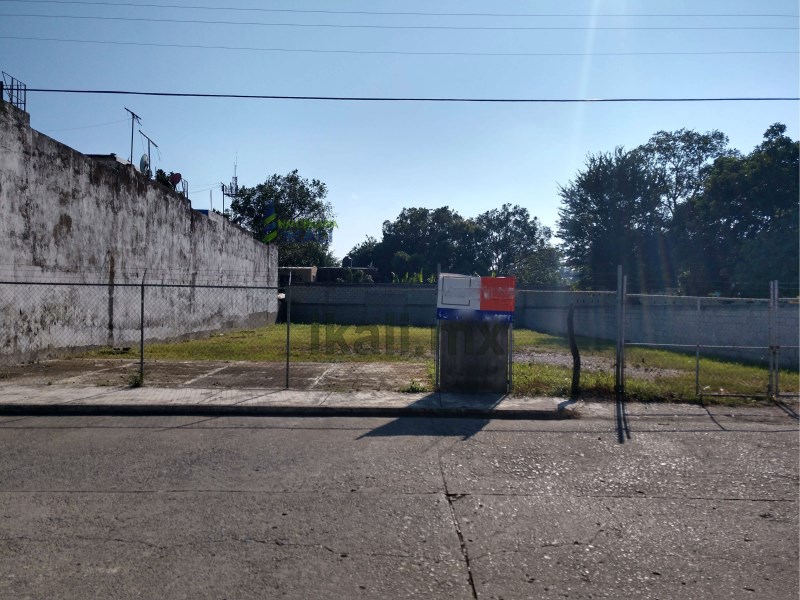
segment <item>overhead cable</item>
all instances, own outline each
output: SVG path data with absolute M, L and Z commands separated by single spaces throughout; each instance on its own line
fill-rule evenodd
M 741 26 L 546 26 L 478 26 L 404 25 L 346 24 L 303 23 L 273 23 L 257 21 L 232 21 L 164 18 L 126 17 L 86 15 L 6 14 L 0 13 L 0 17 L 9 18 L 34 18 L 113 21 L 210 25 L 256 26 L 260 27 L 358 29 L 403 30 L 450 30 L 473 31 L 554 31 L 619 30 L 661 30 L 665 31 L 688 30 L 798 30 L 798 26 L 759 26 L 755 25 Z
M 28 86 L 27 93 L 55 93 L 101 95 L 123 95 L 165 97 L 233 99 L 292 100 L 359 102 L 429 102 L 452 103 L 505 103 L 512 104 L 541 103 L 662 103 L 733 102 L 756 102 L 799 101 L 800 97 L 701 97 L 657 98 L 637 97 L 615 98 L 490 98 L 448 97 L 387 97 L 275 95 L 201 93 L 165 92 L 118 90 L 34 88 Z
M 631 52 L 478 52 L 452 51 L 415 51 L 328 49 L 274 48 L 239 46 L 135 42 L 112 40 L 93 40 L 62 38 L 15 36 L 4 36 L 0 35 L 0 39 L 90 44 L 189 49 L 200 49 L 234 51 L 246 51 L 288 53 L 379 55 L 434 56 L 518 57 L 558 57 L 621 56 L 679 56 L 718 55 L 753 55 L 800 54 L 798 51 L 747 50 L 725 51 Z
M 243 12 L 344 15 L 391 16 L 475 17 L 528 18 L 562 18 L 573 17 L 580 18 L 595 17 L 624 18 L 628 17 L 681 18 L 798 18 L 797 14 L 755 13 L 632 13 L 628 14 L 620 13 L 484 13 L 477 12 L 467 13 L 409 11 L 405 12 L 393 11 L 374 11 L 295 9 L 194 5 L 184 5 L 157 3 L 112 2 L 79 0 L 0 0 L 0 2 L 7 2 L 33 4 L 58 4 L 94 6 L 179 9 L 184 10 L 232 11 Z

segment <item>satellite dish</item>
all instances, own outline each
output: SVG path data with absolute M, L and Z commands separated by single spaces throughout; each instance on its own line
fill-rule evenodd
M 140 160 L 140 170 L 148 179 L 151 175 L 150 162 L 147 154 L 143 154 Z
M 181 174 L 179 173 L 173 173 L 169 178 L 170 184 L 174 187 L 176 187 L 180 182 L 182 178 Z

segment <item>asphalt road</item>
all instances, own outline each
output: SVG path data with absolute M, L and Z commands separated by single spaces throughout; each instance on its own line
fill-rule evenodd
M 468 419 L 97 417 L 0 417 L 0 598 L 380 598 L 618 598 L 760 598 L 796 600 L 798 593 L 798 422 L 779 408 L 703 408 L 672 405 L 628 406 L 629 438 L 619 439 L 613 405 L 588 406 L 582 419 L 563 421 L 487 421 Z

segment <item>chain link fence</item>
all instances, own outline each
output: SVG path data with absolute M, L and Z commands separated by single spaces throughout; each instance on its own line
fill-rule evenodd
M 432 328 L 412 327 L 407 314 L 381 316 L 379 324 L 342 324 L 340 307 L 347 308 L 351 318 L 361 311 L 358 307 L 331 305 L 316 322 L 292 322 L 292 287 L 200 285 L 141 283 L 0 282 L 0 385 L 136 387 L 146 385 L 155 394 L 168 389 L 164 396 L 180 399 L 179 389 L 202 390 L 204 401 L 229 400 L 232 393 L 244 397 L 287 388 L 330 391 L 381 390 L 432 390 Z
M 0 282 L 0 385 L 136 387 L 144 384 L 154 390 L 192 388 L 206 390 L 209 400 L 233 393 L 290 388 L 333 391 L 376 390 L 430 391 L 435 388 L 435 331 L 431 289 L 412 290 L 376 285 L 285 288 L 285 294 L 277 287 L 133 283 Z M 633 399 L 693 399 L 712 396 L 798 397 L 798 299 L 781 297 L 776 283 L 769 299 L 712 298 L 627 294 L 622 279 L 617 292 L 519 291 L 512 338 L 510 378 L 516 395 L 608 397 L 619 391 Z
M 616 297 L 613 292 L 590 292 L 527 290 L 519 290 L 517 294 L 513 335 L 512 358 L 513 389 L 516 394 L 527 395 L 599 397 L 613 395 L 614 387 Z
M 104 284 L 37 282 L 5 282 L 0 285 L 0 378 L 7 383 L 45 385 L 60 384 L 137 387 L 145 383 L 154 387 L 206 387 L 213 388 L 286 387 L 286 368 L 285 325 L 275 325 L 278 309 L 278 290 L 274 287 L 156 284 Z
M 617 373 L 618 384 L 628 397 L 645 398 L 661 390 L 661 396 L 680 398 L 729 397 L 762 398 L 797 397 L 799 391 L 798 380 L 798 299 L 778 298 L 778 282 L 771 282 L 769 299 L 664 296 L 660 295 L 624 294 L 621 304 L 622 325 L 618 334 L 618 349 L 621 371 Z

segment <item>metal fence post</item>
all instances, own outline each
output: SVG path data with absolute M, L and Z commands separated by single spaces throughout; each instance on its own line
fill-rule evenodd
M 622 267 L 620 264 L 617 269 L 617 282 L 616 299 L 617 303 L 616 310 L 617 323 L 616 332 L 615 378 L 615 393 L 622 393 L 622 369 L 621 365 L 622 357 L 622 346 L 623 342 L 622 333 L 622 323 L 623 315 L 622 311 L 623 295 L 623 272 Z
M 697 300 L 696 321 L 696 358 L 695 381 L 695 392 L 696 396 L 700 397 L 700 337 L 701 315 L 701 300 L 698 296 Z
M 510 394 L 513 390 L 513 366 L 514 362 L 513 358 L 514 348 L 514 340 L 513 321 L 509 324 L 508 341 L 508 376 L 507 393 Z
M 622 283 L 621 328 L 621 394 L 625 394 L 626 361 L 625 340 L 626 303 L 627 301 L 627 276 L 623 275 L 622 279 Z
M 768 395 L 773 398 L 777 398 L 780 394 L 779 385 L 779 374 L 780 370 L 779 353 L 779 345 L 776 339 L 776 332 L 779 302 L 779 284 L 778 280 L 770 281 L 770 294 L 768 324 L 769 348 L 769 374 Z
M 441 321 L 437 317 L 435 331 L 434 363 L 435 370 L 434 375 L 434 385 L 435 391 L 439 392 L 440 382 L 440 365 L 441 357 L 440 353 L 441 341 Z
M 780 344 L 779 339 L 776 339 L 775 348 L 775 388 L 774 393 L 776 398 L 778 398 L 780 394 Z M 776 328 L 779 314 L 779 280 L 775 280 L 774 284 L 775 306 L 775 314 L 774 312 Z
M 768 361 L 769 365 L 767 395 L 770 398 L 774 398 L 775 359 L 773 337 L 773 325 L 775 306 L 775 298 L 774 281 L 770 279 L 769 286 L 768 323 Z
M 139 372 L 140 386 L 144 381 L 144 312 L 145 290 L 145 279 L 143 275 L 140 290 L 140 357 Z
M 290 380 L 290 337 L 291 315 L 291 286 L 287 286 L 286 291 L 286 354 L 285 377 L 285 388 L 288 389 Z

